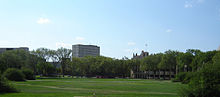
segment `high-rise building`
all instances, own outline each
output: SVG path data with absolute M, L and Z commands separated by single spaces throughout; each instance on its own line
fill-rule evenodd
M 13 50 L 22 50 L 29 51 L 29 48 L 27 47 L 21 47 L 17 48 L 0 48 L 0 53 L 2 53 L 6 51 Z
M 72 56 L 74 57 L 78 57 L 93 56 L 100 56 L 100 47 L 95 45 L 86 45 L 79 44 L 75 45 L 72 45 Z

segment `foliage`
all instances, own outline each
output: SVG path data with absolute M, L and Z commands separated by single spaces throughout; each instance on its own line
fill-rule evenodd
M 30 80 L 35 80 L 35 76 L 33 71 L 27 68 L 23 68 L 25 69 L 22 69 L 22 73 L 25 75 L 25 79 Z
M 34 71 L 35 74 L 37 70 L 36 65 L 39 61 L 42 61 L 42 59 L 37 56 L 30 53 L 26 51 L 22 50 L 9 50 L 11 51 L 6 51 L 0 54 L 0 73 L 3 73 L 6 69 L 11 68 L 15 68 L 19 69 L 24 68 L 29 68 Z
M 213 58 L 213 64 L 205 64 L 199 71 L 195 72 L 195 73 L 191 79 L 189 83 L 189 87 L 183 90 L 181 94 L 183 95 L 181 96 L 194 97 L 220 97 L 220 93 L 219 95 L 220 89 L 220 60 L 220 53 L 217 53 Z
M 217 51 L 211 51 L 203 52 L 199 50 L 193 49 L 188 49 L 186 53 L 175 51 L 169 50 L 164 53 L 152 54 L 142 59 L 129 59 L 127 58 L 117 59 L 101 56 L 93 57 L 89 56 L 81 58 L 71 58 L 71 50 L 64 48 L 58 48 L 57 50 L 53 50 L 46 48 L 39 48 L 30 52 L 22 50 L 15 50 L 7 51 L 1 54 L 0 55 L 0 73 L 2 73 L 8 68 L 16 68 L 18 69 L 27 68 L 33 71 L 35 75 L 44 75 L 42 76 L 58 75 L 62 74 L 63 75 L 79 76 L 94 77 L 98 76 L 105 77 L 122 77 L 120 78 L 130 77 L 131 71 L 135 73 L 140 72 L 146 72 L 147 71 L 154 75 L 154 78 L 156 78 L 157 74 L 162 74 L 165 80 L 165 75 L 169 74 L 169 78 L 173 77 L 173 74 L 177 74 L 180 72 L 195 72 L 199 70 L 208 63 L 211 64 L 215 61 L 212 60 Z M 188 78 L 190 79 L 190 75 Z
M 189 52 L 183 53 L 182 52 L 178 54 L 177 59 L 178 68 L 179 70 L 177 71 L 182 72 L 187 72 L 191 70 L 190 64 L 191 64 L 194 57 L 192 53 Z
M 4 72 L 3 76 L 9 80 L 14 81 L 25 81 L 25 76 L 22 72 L 21 70 L 14 68 L 9 68 Z
M 154 73 L 154 79 L 155 77 L 156 72 L 159 68 L 158 67 L 160 66 L 158 66 L 161 61 L 162 57 L 162 54 L 153 54 L 149 56 L 144 58 L 144 59 L 141 60 L 141 64 L 140 69 L 143 71 L 148 71 L 146 70 L 151 71 L 155 72 Z
M 182 72 L 178 73 L 174 79 L 171 81 L 176 82 L 183 82 L 187 74 L 187 72 Z
M 5 78 L 0 75 L 0 93 L 14 92 L 17 92 L 17 90 L 8 82 L 6 78 Z
M 56 72 L 56 67 L 51 64 L 52 63 L 44 62 L 39 62 L 37 65 L 38 73 L 44 76 L 54 76 L 54 75 Z
M 56 52 L 57 58 L 58 58 L 58 62 L 62 63 L 61 64 L 61 70 L 63 75 L 64 77 L 64 75 L 67 71 L 66 70 L 67 66 L 66 65 L 67 62 L 66 61 L 70 60 L 72 51 L 69 49 L 68 49 L 61 47 L 62 48 L 58 48 Z
M 193 74 L 195 73 L 191 72 L 181 72 L 179 73 L 178 73 L 174 79 L 171 80 L 174 82 L 182 82 L 184 84 L 188 84 L 191 79 L 193 78 Z
M 177 72 L 176 65 L 177 67 L 177 56 L 179 52 L 175 51 L 174 51 L 169 50 L 164 53 L 166 54 L 163 54 L 162 59 L 160 62 L 160 66 L 159 67 L 166 70 L 166 69 L 169 70 L 169 79 L 171 79 L 171 73 L 172 71 Z

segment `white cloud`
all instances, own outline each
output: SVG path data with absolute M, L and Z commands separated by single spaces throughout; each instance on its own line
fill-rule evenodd
M 192 8 L 193 7 L 192 4 L 185 4 L 184 7 L 187 8 Z
M 134 42 L 128 42 L 127 45 L 132 46 L 137 44 Z
M 187 8 L 192 8 L 193 6 L 193 1 L 186 1 L 184 7 Z
M 174 30 L 170 29 L 167 29 L 166 32 L 172 32 Z
M 71 48 L 72 45 L 67 43 L 60 42 L 56 42 L 56 48 L 64 47 L 65 48 Z
M 185 1 L 184 7 L 187 8 L 191 8 L 196 5 L 199 4 L 204 3 L 206 1 L 204 0 L 189 0 Z
M 80 36 L 76 37 L 75 36 L 75 40 L 82 41 L 86 39 L 83 37 L 78 37 Z
M 46 24 L 50 23 L 50 20 L 47 18 L 39 18 L 37 21 L 38 24 Z

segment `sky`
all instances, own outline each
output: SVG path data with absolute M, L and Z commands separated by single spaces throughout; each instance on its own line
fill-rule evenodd
M 176 50 L 184 52 L 188 49 L 198 49 L 205 51 L 216 50 L 220 45 L 220 0 L 0 0 L 0 47 L 29 47 L 31 50 L 43 47 L 51 49 L 56 49 L 62 47 L 71 49 L 71 45 L 77 44 L 96 45 L 100 46 L 101 51 L 101 55 L 114 58 L 121 58 L 125 56 L 131 58 L 133 53 L 140 53 L 142 50 L 147 51 L 151 54 L 163 52 L 169 50 Z

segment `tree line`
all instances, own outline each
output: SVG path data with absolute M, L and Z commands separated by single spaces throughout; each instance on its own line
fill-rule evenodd
M 101 56 L 92 57 L 90 56 L 80 58 L 72 57 L 70 49 L 62 48 L 55 50 L 44 48 L 39 48 L 30 52 L 22 50 L 14 50 L 6 51 L 0 54 L 0 92 L 10 92 L 17 91 L 11 85 L 7 83 L 7 79 L 10 80 L 15 80 L 36 79 L 31 75 L 52 76 L 59 76 L 63 75 L 87 77 L 109 78 L 113 78 L 117 77 L 122 78 L 131 77 L 132 73 L 143 74 L 148 75 L 148 78 L 161 79 L 165 79 L 165 76 L 167 73 L 170 80 L 174 74 L 175 78 L 171 80 L 175 82 L 181 82 L 189 85 L 185 88 L 180 91 L 180 95 L 183 97 L 205 97 L 210 96 L 215 97 L 219 97 L 220 73 L 220 51 L 211 51 L 203 52 L 199 50 L 195 49 L 189 49 L 184 52 L 169 50 L 163 53 L 152 54 L 143 58 L 135 59 L 121 58 L 123 59 L 117 59 Z
M 0 55 L 0 72 L 2 73 L 9 68 L 15 68 L 19 69 L 26 68 L 31 69 L 34 73 L 35 75 L 48 76 L 56 76 L 61 75 L 78 76 L 85 77 L 83 76 L 90 77 L 102 77 L 106 78 L 121 77 L 129 77 L 130 69 L 126 59 L 125 58 L 120 60 L 102 56 L 98 56 L 94 57 L 89 56 L 81 58 L 72 57 L 71 53 L 72 53 L 70 49 L 62 48 L 56 49 L 58 50 L 53 50 L 45 48 L 39 48 L 37 49 L 29 52 L 22 50 L 12 50 L 4 52 Z
M 102 56 L 98 56 L 94 57 L 89 56 L 81 58 L 72 57 L 72 50 L 64 48 L 60 48 L 56 50 L 53 50 L 45 48 L 39 48 L 29 52 L 22 50 L 15 50 L 7 51 L 1 54 L 0 55 L 0 72 L 2 73 L 8 68 L 16 68 L 20 69 L 25 68 L 31 69 L 36 75 L 49 76 L 66 75 L 75 76 L 98 77 L 121 77 L 123 78 L 131 76 L 131 71 L 136 72 L 145 71 L 151 72 L 154 76 L 155 79 L 156 74 L 165 74 L 167 71 L 171 79 L 171 72 L 177 74 L 180 72 L 194 72 L 199 70 L 208 63 L 213 63 L 212 59 L 218 51 L 211 51 L 203 52 L 199 50 L 193 49 L 189 49 L 185 52 L 182 52 L 169 50 L 163 53 L 152 54 L 148 56 L 141 59 L 127 59 L 129 58 L 116 59 Z
M 211 51 L 203 52 L 199 50 L 193 49 L 189 49 L 185 51 L 187 52 L 182 52 L 169 50 L 164 53 L 152 54 L 142 59 L 135 59 L 139 61 L 140 66 L 138 66 L 140 71 L 150 71 L 146 73 L 149 74 L 153 74 L 153 77 L 154 79 L 156 74 L 159 75 L 157 78 L 161 79 L 160 76 L 161 73 L 162 75 L 163 73 L 164 77 L 167 72 L 170 80 L 172 78 L 172 74 L 175 75 L 179 73 L 180 72 L 194 72 L 198 71 L 203 67 L 209 63 L 213 63 L 213 62 L 212 58 L 215 56 L 218 51 Z

